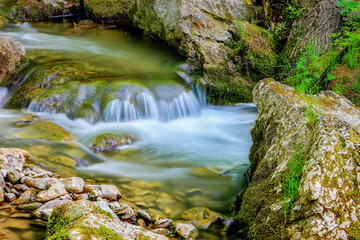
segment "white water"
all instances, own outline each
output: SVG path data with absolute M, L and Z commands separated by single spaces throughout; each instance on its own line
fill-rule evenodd
M 5 102 L 6 103 L 8 96 L 8 92 L 7 88 L 0 87 L 0 107 L 4 106 Z

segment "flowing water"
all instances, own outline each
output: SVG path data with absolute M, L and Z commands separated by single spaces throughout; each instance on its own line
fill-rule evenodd
M 152 42 L 117 29 L 95 25 L 83 27 L 64 23 L 41 23 L 33 24 L 10 24 L 0 30 L 0 35 L 11 36 L 22 42 L 32 60 L 30 66 L 15 79 L 15 83 L 7 88 L 0 88 L 0 108 L 39 68 L 60 63 L 85 63 L 89 69 L 85 72 L 103 72 L 100 76 L 59 84 L 34 98 L 26 109 L 18 110 L 0 109 L 0 147 L 18 147 L 28 150 L 33 155 L 32 162 L 65 176 L 78 175 L 85 178 L 88 182 L 99 183 L 105 182 L 117 185 L 124 196 L 124 201 L 128 201 L 155 214 L 180 220 L 182 212 L 194 206 L 204 206 L 229 216 L 229 207 L 235 196 L 245 185 L 244 173 L 249 166 L 248 156 L 251 143 L 250 131 L 257 116 L 256 106 L 249 104 L 244 104 L 233 106 L 207 106 L 205 100 L 205 93 L 195 86 L 190 88 L 184 84 L 176 74 L 177 69 L 184 61 L 169 50 L 157 46 Z M 103 154 L 96 154 L 89 150 L 92 139 L 103 133 L 125 133 L 133 137 L 133 143 L 121 147 L 119 151 Z M 29 117 L 30 112 L 35 112 L 37 116 L 36 122 L 53 122 L 64 128 L 70 135 L 70 140 L 60 142 L 47 140 L 39 126 L 34 124 L 25 124 L 23 119 Z M 42 238 L 31 230 L 25 230 L 17 235 L 18 239 L 37 239 Z M 209 236 L 205 234 L 202 239 L 224 239 L 218 234 Z M 86 103 L 86 113 L 80 113 Z

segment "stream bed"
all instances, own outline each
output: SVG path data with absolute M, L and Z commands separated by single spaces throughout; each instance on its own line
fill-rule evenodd
M 19 110 L 0 108 L 0 147 L 15 147 L 27 150 L 32 154 L 32 163 L 42 166 L 63 176 L 77 175 L 85 178 L 88 183 L 114 183 L 123 194 L 123 201 L 127 201 L 154 214 L 159 214 L 165 218 L 180 219 L 183 212 L 190 208 L 198 206 L 205 207 L 229 216 L 229 208 L 237 193 L 245 187 L 244 173 L 249 167 L 248 153 L 252 144 L 250 131 L 257 117 L 257 108 L 252 104 L 241 104 L 234 106 L 210 106 L 206 104 L 206 94 L 199 88 L 186 86 L 176 74 L 177 69 L 184 61 L 168 49 L 160 47 L 151 41 L 115 28 L 96 25 L 75 26 L 71 23 L 25 23 L 21 24 L 10 24 L 0 30 L 0 35 L 12 36 L 23 44 L 31 61 L 30 65 L 18 78 L 13 85 L 7 88 L 0 88 L 0 106 L 4 105 L 20 87 L 42 68 L 58 64 L 86 64 L 86 73 L 92 77 L 83 77 L 59 83 L 40 94 L 29 103 L 29 107 Z M 130 135 L 133 139 L 131 143 L 123 146 L 117 151 L 99 154 L 93 153 L 90 149 L 92 139 L 100 134 L 122 133 Z M 70 137 L 65 141 L 50 141 L 43 137 L 42 128 L 22 122 L 32 114 L 36 114 L 37 122 L 50 122 L 55 123 L 67 131 Z M 42 239 L 44 235 L 36 233 L 42 230 L 32 227 L 21 229 L 15 224 L 11 224 L 12 218 L 0 219 L 5 228 L 13 232 L 14 239 Z M 199 239 L 225 239 L 218 233 L 203 233 Z M 12 216 L 8 212 L 0 216 Z M 94 77 L 93 72 L 102 72 Z

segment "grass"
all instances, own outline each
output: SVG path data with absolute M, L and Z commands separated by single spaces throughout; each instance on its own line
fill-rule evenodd
M 279 174 L 284 177 L 283 178 L 283 209 L 282 211 L 284 215 L 285 220 L 286 220 L 289 210 L 295 201 L 295 200 L 297 196 L 300 183 L 301 179 L 302 172 L 304 164 L 301 151 L 299 150 L 299 146 L 298 146 L 295 152 L 292 160 L 288 163 L 288 167 L 289 171 L 287 174 Z

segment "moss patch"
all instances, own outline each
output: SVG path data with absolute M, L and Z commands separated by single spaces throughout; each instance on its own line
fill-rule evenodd
M 69 133 L 57 124 L 50 122 L 46 122 L 38 121 L 25 126 L 23 131 L 19 133 L 19 137 L 25 139 L 32 138 L 30 139 L 36 138 L 51 141 L 61 141 L 70 140 L 71 138 Z
M 132 0 L 84 0 L 84 6 L 86 11 L 90 18 L 98 22 L 105 22 L 114 24 L 121 23 L 130 23 L 129 16 L 129 12 L 133 2 Z

